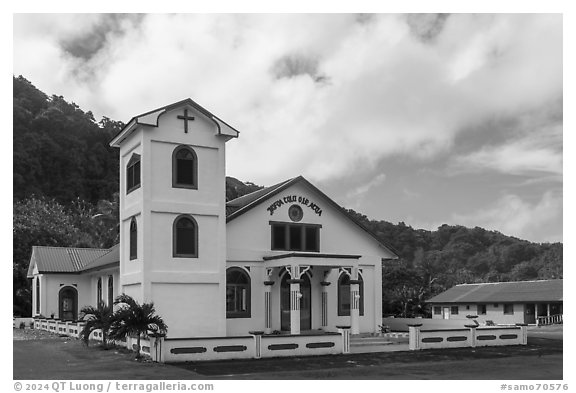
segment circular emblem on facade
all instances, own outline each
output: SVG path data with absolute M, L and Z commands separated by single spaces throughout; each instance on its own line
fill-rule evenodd
M 299 222 L 303 217 L 303 212 L 302 208 L 298 205 L 291 205 L 288 211 L 288 214 L 290 219 L 295 222 Z

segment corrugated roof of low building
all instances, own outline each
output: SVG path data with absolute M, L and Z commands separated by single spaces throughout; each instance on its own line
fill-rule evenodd
M 119 255 L 119 243 L 109 249 L 106 253 L 98 257 L 94 260 L 88 263 L 82 270 L 83 271 L 99 270 L 99 269 L 107 267 L 111 265 L 118 264 L 120 260 Z
M 551 280 L 522 281 L 510 282 L 463 284 L 457 285 L 438 295 L 428 300 L 427 303 L 484 303 L 507 302 L 540 302 L 563 301 L 563 279 Z
M 32 259 L 34 263 L 30 264 L 28 275 L 30 277 L 32 273 L 33 266 L 35 265 L 40 273 L 76 273 L 84 270 L 89 263 L 109 252 L 109 249 L 89 248 L 57 247 L 43 246 L 33 246 Z

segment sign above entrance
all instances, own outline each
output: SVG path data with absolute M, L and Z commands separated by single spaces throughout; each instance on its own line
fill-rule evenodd
M 284 205 L 297 203 L 301 205 L 309 208 L 320 217 L 322 214 L 322 209 L 315 203 L 309 200 L 307 197 L 295 195 L 288 195 L 274 201 L 267 209 L 272 216 L 276 210 Z

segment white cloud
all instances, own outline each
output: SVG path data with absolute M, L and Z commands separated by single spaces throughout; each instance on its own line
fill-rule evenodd
M 426 159 L 450 153 L 456 136 L 469 125 L 498 114 L 522 112 L 556 99 L 562 94 L 562 15 L 451 15 L 442 26 L 434 26 L 434 40 L 423 42 L 411 29 L 402 15 L 378 15 L 361 22 L 355 15 L 335 14 L 285 15 L 153 14 L 136 23 L 126 23 L 104 35 L 103 47 L 88 60 L 75 58 L 63 52 L 61 43 L 64 38 L 68 46 L 76 39 L 87 40 L 86 31 L 107 26 L 92 15 L 64 16 L 60 15 L 24 16 L 15 17 L 14 72 L 25 76 L 48 94 L 59 94 L 100 116 L 126 121 L 134 115 L 190 96 L 243 132 L 240 138 L 230 143 L 228 152 L 229 174 L 265 185 L 300 173 L 315 181 L 336 178 L 372 169 L 384 158 L 397 155 Z M 288 56 L 296 56 L 309 72 L 278 73 L 278 62 Z M 534 152 L 533 161 L 545 156 L 546 151 Z M 327 77 L 320 83 L 314 78 L 319 75 Z
M 520 139 L 510 141 L 504 144 L 484 147 L 477 151 L 454 158 L 451 164 L 454 171 L 483 170 L 488 169 L 508 174 L 521 175 L 539 173 L 558 175 L 560 181 L 563 173 L 562 158 L 562 147 L 561 128 L 557 128 L 558 132 L 551 133 L 545 132 L 526 136 Z
M 378 175 L 371 180 L 367 183 L 361 185 L 350 191 L 346 195 L 346 199 L 360 199 L 372 189 L 382 184 L 386 180 L 386 175 L 382 173 Z
M 467 214 L 453 214 L 452 221 L 456 224 L 467 226 L 479 226 L 487 229 L 500 231 L 504 234 L 511 235 L 521 238 L 534 241 L 562 241 L 562 195 L 547 191 L 538 202 L 531 203 L 514 194 L 506 194 L 493 204 L 483 209 L 479 209 Z M 548 230 L 547 235 L 541 235 Z

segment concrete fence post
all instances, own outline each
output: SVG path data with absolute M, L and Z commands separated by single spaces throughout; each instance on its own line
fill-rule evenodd
M 409 349 L 412 350 L 419 350 L 421 349 L 420 342 L 421 342 L 420 337 L 420 329 L 422 325 L 423 324 L 408 324 L 409 330 Z
M 345 354 L 350 353 L 350 326 L 336 326 L 336 327 L 341 335 L 342 339 L 342 353 Z
M 517 323 L 516 326 L 519 326 L 521 330 L 521 345 L 527 345 L 527 324 L 523 323 Z
M 149 334 L 150 346 L 150 356 L 152 361 L 157 362 L 163 362 L 163 347 L 164 339 L 165 335 L 161 334 Z
M 465 327 L 469 328 L 470 332 L 470 346 L 474 348 L 475 346 L 476 348 L 476 329 L 479 325 L 475 318 L 477 318 L 477 316 L 473 316 L 469 315 L 466 317 L 469 318 L 470 322 L 471 323 L 465 324 Z
M 254 339 L 255 357 L 257 359 L 261 358 L 261 341 L 262 335 L 265 333 L 262 331 L 250 331 L 249 334 L 253 336 Z

